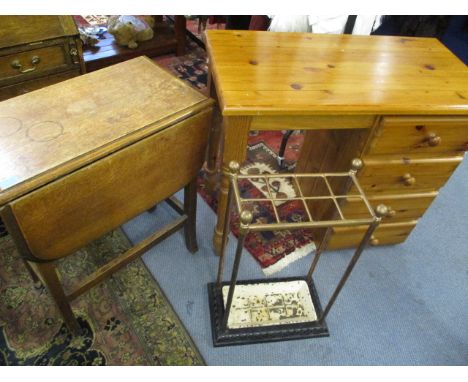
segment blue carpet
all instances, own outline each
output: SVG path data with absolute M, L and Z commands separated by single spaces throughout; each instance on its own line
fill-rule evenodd
M 393 246 L 370 248 L 365 251 L 327 318 L 330 337 L 324 338 L 219 348 L 214 348 L 212 344 L 206 284 L 216 278 L 217 260 L 212 251 L 211 240 L 216 215 L 200 198 L 197 220 L 199 252 L 192 256 L 185 248 L 182 232 L 177 233 L 144 255 L 144 261 L 161 286 L 209 365 L 468 365 L 468 161 L 466 157 L 405 243 Z M 316 273 L 315 280 L 323 305 L 327 299 L 353 253 L 347 250 L 324 253 Z M 162 203 L 155 212 L 142 214 L 125 225 L 124 230 L 134 244 L 176 216 L 174 212 Z M 263 278 L 261 269 L 246 251 L 241 262 L 240 279 Z M 285 268 L 278 276 L 294 276 L 306 273 L 311 261 L 310 255 Z M 235 241 L 231 235 L 228 250 L 225 279 L 229 277 L 233 257 Z

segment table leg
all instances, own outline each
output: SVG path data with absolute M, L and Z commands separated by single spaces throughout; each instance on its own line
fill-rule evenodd
M 213 111 L 211 127 L 209 135 L 209 140 L 207 149 L 207 153 L 205 169 L 206 175 L 206 187 L 209 192 L 213 192 L 216 188 L 217 175 L 218 171 L 217 164 L 217 160 L 222 150 L 222 118 L 221 113 L 218 107 L 215 107 Z M 208 81 L 207 85 L 208 89 L 208 95 L 217 101 L 217 96 L 216 89 L 214 85 L 210 68 L 208 71 Z
M 198 252 L 198 247 L 196 235 L 196 219 L 197 197 L 197 180 L 195 177 L 189 184 L 185 186 L 184 193 L 184 211 L 188 218 L 184 226 L 184 232 L 186 245 L 188 250 L 192 253 Z
M 33 281 L 34 287 L 37 289 L 41 288 L 42 284 L 42 282 L 34 270 L 32 265 L 25 259 L 23 259 L 24 264 L 30 275 Z
M 37 263 L 37 267 L 48 288 L 60 311 L 67 326 L 74 335 L 79 335 L 80 331 L 80 327 L 74 315 L 56 272 L 55 266 L 53 262 L 46 263 Z
M 241 164 L 245 161 L 246 155 L 248 136 L 251 121 L 251 117 L 243 116 L 237 117 L 225 117 L 223 121 L 224 138 L 223 161 L 223 170 L 228 170 L 230 161 L 235 161 Z M 222 247 L 222 243 L 223 229 L 225 216 L 224 212 L 227 206 L 228 193 L 230 180 L 229 176 L 223 173 L 218 197 L 217 220 L 213 238 L 213 244 L 216 255 L 220 255 Z
M 176 56 L 181 56 L 185 54 L 186 38 L 186 20 L 185 16 L 180 15 L 176 15 L 175 17 L 174 24 L 174 28 L 177 44 Z
M 219 172 L 218 165 L 218 158 L 221 156 L 223 143 L 223 125 L 222 117 L 219 111 L 215 108 L 212 118 L 212 123 L 209 137 L 209 141 L 207 151 L 207 155 L 205 168 L 206 176 L 206 187 L 209 192 L 214 192 L 216 189 L 218 177 L 217 176 Z

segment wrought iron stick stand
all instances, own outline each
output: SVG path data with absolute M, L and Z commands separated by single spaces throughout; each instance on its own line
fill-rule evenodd
M 354 159 L 350 172 L 336 173 L 285 174 L 244 175 L 239 173 L 240 165 L 236 162 L 230 162 L 228 173 L 230 180 L 222 240 L 223 246 L 219 261 L 217 281 L 208 285 L 214 346 L 219 346 L 283 340 L 327 336 L 329 332 L 325 322 L 326 317 L 359 258 L 381 220 L 388 212 L 386 205 L 379 205 L 374 212 L 356 178 L 356 173 L 362 166 L 361 159 Z M 260 280 L 237 281 L 238 273 L 245 237 L 249 231 L 262 231 L 304 229 L 307 228 L 326 228 L 325 234 L 317 248 L 311 265 L 306 277 Z M 309 316 L 291 318 L 280 314 L 278 320 L 256 325 L 252 324 L 235 323 L 230 327 L 229 322 L 236 285 L 253 286 L 264 285 L 263 289 L 276 284 L 288 287 L 294 285 L 303 288 L 294 295 L 309 297 Z M 323 311 L 312 278 L 313 273 L 323 251 L 325 250 L 333 227 L 369 225 L 362 239 Z M 225 251 L 230 224 L 230 211 L 233 200 L 240 217 L 239 234 L 230 283 L 222 283 L 225 258 Z M 303 222 L 282 222 L 275 204 L 292 200 L 301 200 L 309 221 Z M 268 196 L 262 198 L 242 198 L 238 182 L 243 179 L 264 179 Z M 274 223 L 253 223 L 253 214 L 245 208 L 245 204 L 256 202 L 270 203 L 276 220 Z M 357 219 L 346 219 L 340 207 L 341 202 L 346 198 L 359 198 L 368 210 L 368 217 Z M 292 198 L 276 197 L 270 186 L 270 179 L 291 178 L 296 187 L 298 196 Z M 332 201 L 337 211 L 327 220 L 314 220 L 307 201 Z M 323 180 L 327 194 L 308 196 L 303 193 L 300 180 Z M 339 179 L 344 181 L 343 191 L 337 194 L 333 190 L 329 179 Z M 271 294 L 277 301 L 272 303 L 272 309 L 284 313 L 288 306 L 277 307 L 283 300 L 279 294 Z M 355 187 L 357 194 L 346 194 L 351 185 Z M 226 299 L 223 293 L 223 286 L 229 286 Z M 299 305 L 299 309 L 303 314 L 306 309 Z M 298 310 L 296 304 L 293 310 Z M 270 309 L 267 314 L 270 318 Z

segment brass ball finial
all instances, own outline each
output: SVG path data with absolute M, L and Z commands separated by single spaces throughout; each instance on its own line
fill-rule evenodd
M 381 218 L 387 216 L 389 212 L 389 210 L 387 206 L 383 204 L 379 204 L 375 209 L 376 215 Z
M 239 163 L 235 161 L 231 161 L 229 164 L 229 169 L 230 173 L 235 174 L 239 173 L 240 167 Z
M 243 210 L 240 215 L 240 220 L 243 225 L 248 225 L 252 222 L 253 218 L 253 216 L 251 212 L 247 210 Z
M 362 160 L 358 158 L 354 158 L 351 163 L 351 170 L 357 171 L 361 169 L 363 166 L 363 162 Z

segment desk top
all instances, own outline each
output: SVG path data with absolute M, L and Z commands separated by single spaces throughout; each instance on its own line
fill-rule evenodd
M 74 78 L 0 103 L 0 205 L 16 197 L 154 133 L 170 125 L 188 117 L 211 105 L 213 101 L 170 74 L 145 57 L 140 57 L 98 71 Z
M 306 115 L 335 113 L 342 114 L 468 114 L 468 71 L 465 65 L 436 39 L 426 38 L 379 36 L 329 35 L 323 34 L 210 30 L 206 32 L 206 43 L 213 75 L 223 115 Z

